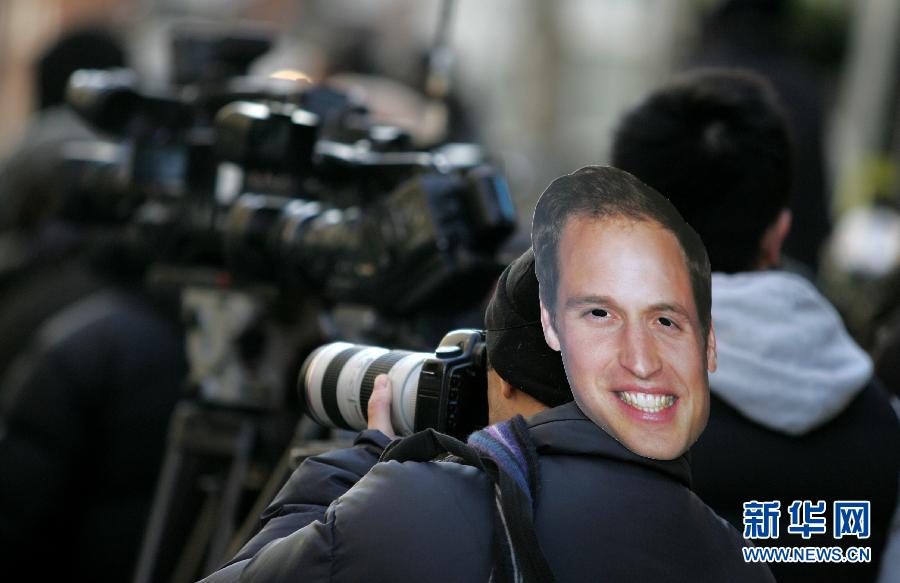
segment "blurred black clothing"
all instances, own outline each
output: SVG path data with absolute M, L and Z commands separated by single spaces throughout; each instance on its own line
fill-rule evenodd
M 876 361 L 876 370 L 880 378 L 884 378 L 887 386 L 893 390 L 895 395 L 900 396 L 900 334 L 890 340 L 885 346 L 879 357 Z
M 102 282 L 76 257 L 61 258 L 45 258 L 13 273 L 0 274 L 0 379 L 4 375 L 9 366 L 20 353 L 25 350 L 32 338 L 32 333 L 40 328 L 44 321 L 67 306 L 101 288 Z M 5 388 L 0 385 L 0 396 Z
M 3 380 L 3 399 L 0 411 L 0 465 L 3 469 L 0 492 L 0 554 L 9 572 L 40 572 L 44 580 L 126 581 L 131 577 L 161 462 L 169 416 L 178 397 L 186 369 L 182 333 L 172 319 L 147 296 L 106 288 L 83 298 L 46 321 L 36 333 L 30 349 L 16 360 Z
M 888 275 L 881 279 L 875 291 L 878 297 L 867 326 L 871 336 L 871 351 L 875 365 L 876 376 L 883 381 L 887 390 L 891 392 L 900 408 L 900 265 L 896 265 Z
M 768 429 L 744 416 L 715 394 L 711 394 L 710 417 L 706 430 L 691 451 L 695 493 L 739 530 L 743 530 L 743 502 L 780 500 L 782 515 L 778 539 L 752 541 L 757 546 L 841 546 L 868 546 L 872 548 L 872 561 L 868 563 L 771 563 L 770 567 L 778 582 L 862 582 L 876 579 L 898 497 L 897 468 L 900 460 L 898 420 L 880 386 L 870 383 L 836 419 L 803 436 L 790 436 Z M 834 500 L 869 500 L 871 504 L 871 537 L 863 540 L 852 537 L 832 538 L 832 509 Z M 815 534 L 808 541 L 786 531 L 790 519 L 786 508 L 795 500 L 826 501 L 827 534 Z

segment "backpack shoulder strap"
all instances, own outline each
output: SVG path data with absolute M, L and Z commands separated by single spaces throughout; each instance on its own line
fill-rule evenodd
M 494 566 L 491 581 L 532 582 L 552 582 L 555 578 L 540 548 L 533 522 L 533 513 L 537 490 L 540 483 L 539 460 L 525 421 L 520 415 L 512 419 L 472 434 L 466 444 L 450 436 L 428 429 L 391 443 L 382 454 L 381 461 L 429 461 L 447 453 L 455 455 L 454 461 L 475 467 L 485 472 L 494 484 L 495 498 L 494 523 Z
M 421 462 L 430 461 L 444 454 L 449 453 L 458 458 L 466 465 L 471 465 L 482 470 L 486 470 L 477 451 L 452 436 L 446 435 L 429 428 L 398 440 L 393 441 L 384 449 L 379 461 L 416 461 Z

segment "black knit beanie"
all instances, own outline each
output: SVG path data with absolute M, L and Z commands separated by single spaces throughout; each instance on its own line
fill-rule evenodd
M 538 286 L 534 265 L 535 261 L 533 252 L 531 248 L 508 266 L 501 275 L 485 314 L 488 359 L 491 365 L 505 381 L 552 408 L 573 400 L 559 351 L 552 350 L 546 343 L 541 325 Z

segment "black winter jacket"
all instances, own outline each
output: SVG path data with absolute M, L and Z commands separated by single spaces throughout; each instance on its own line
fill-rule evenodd
M 745 417 L 714 394 L 711 399 L 710 422 L 692 452 L 695 490 L 717 513 L 740 529 L 743 519 L 743 502 L 754 500 L 776 500 L 781 502 L 783 518 L 778 538 L 755 541 L 756 546 L 835 547 L 863 546 L 872 548 L 872 562 L 824 563 L 775 563 L 771 567 L 779 582 L 847 582 L 860 583 L 876 580 L 898 495 L 897 473 L 900 460 L 898 420 L 883 390 L 871 382 L 836 419 L 805 435 L 789 436 L 769 429 Z M 833 505 L 836 500 L 868 500 L 871 504 L 871 535 L 864 540 L 850 536 L 837 539 L 832 536 Z M 815 535 L 807 540 L 786 531 L 789 521 L 788 506 L 795 500 L 826 501 L 827 533 Z M 740 465 L 741 479 L 734 479 L 734 469 L 723 471 L 737 461 Z
M 773 581 L 767 567 L 742 561 L 743 539 L 689 490 L 690 472 L 686 457 L 663 462 L 646 459 L 627 450 L 584 416 L 573 402 L 538 414 L 528 423 L 540 457 L 542 477 L 534 522 L 541 545 L 558 581 Z M 272 506 L 268 527 L 242 551 L 243 558 L 213 575 L 208 581 L 488 581 L 492 565 L 491 545 L 494 496 L 488 478 L 477 469 L 451 462 L 390 462 L 379 464 L 327 509 L 323 520 L 307 525 L 316 505 L 301 505 L 299 480 L 291 480 L 277 499 L 291 502 Z M 348 471 L 345 466 L 321 466 L 320 483 L 325 490 L 341 482 L 334 474 Z M 367 459 L 366 447 L 358 447 L 352 457 Z

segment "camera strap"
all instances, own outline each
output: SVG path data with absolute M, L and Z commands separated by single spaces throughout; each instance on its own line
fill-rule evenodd
M 520 415 L 509 420 L 474 433 L 466 444 L 450 436 L 428 429 L 391 443 L 381 456 L 381 461 L 431 461 L 451 454 L 448 460 L 478 468 L 491 478 L 495 491 L 493 552 L 494 564 L 490 581 L 500 583 L 511 583 L 553 582 L 554 578 L 549 565 L 540 548 L 534 527 L 534 502 L 540 479 L 538 457 L 525 421 Z

